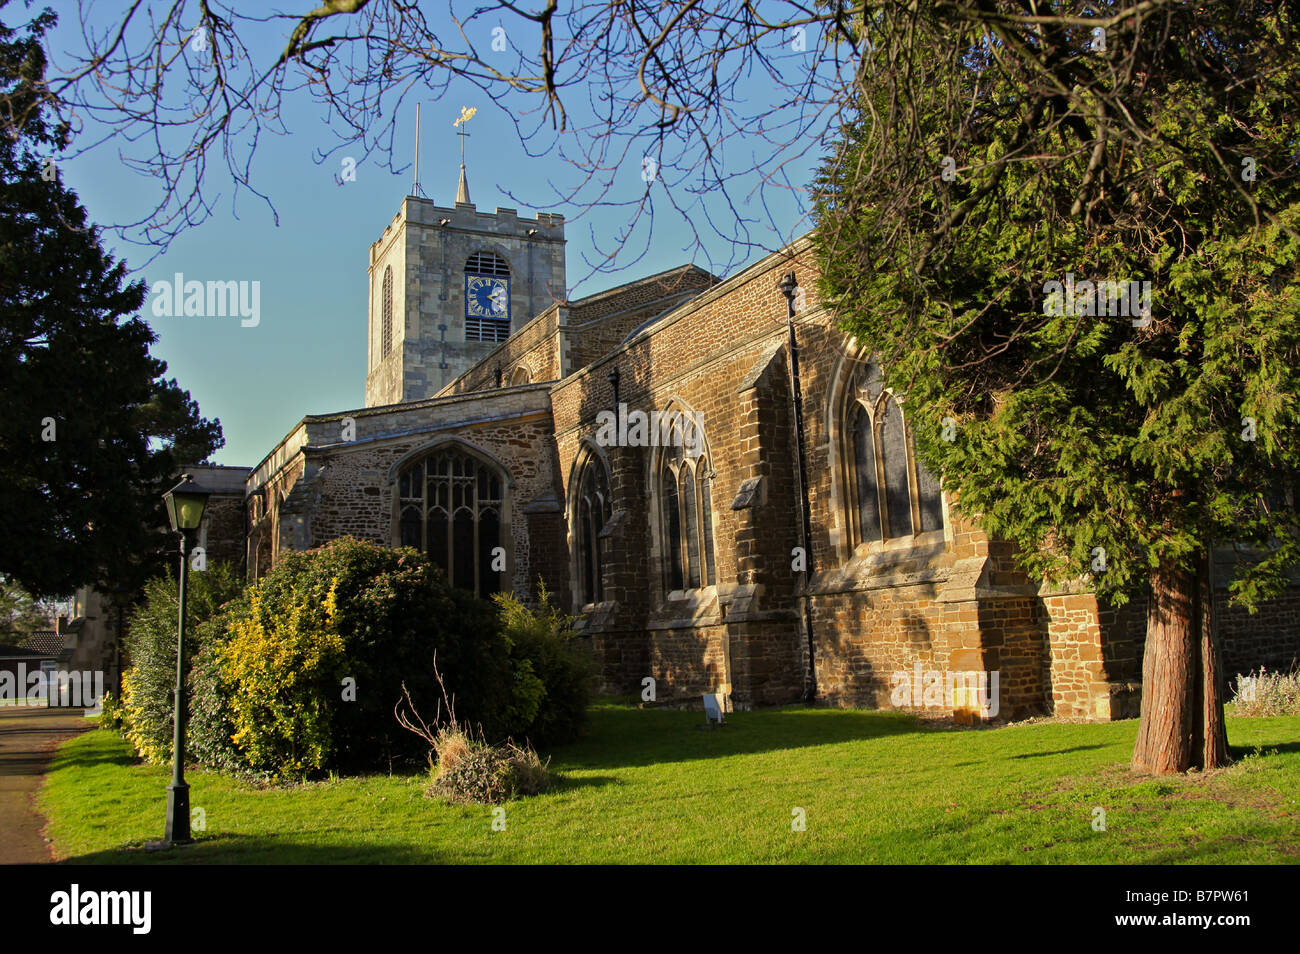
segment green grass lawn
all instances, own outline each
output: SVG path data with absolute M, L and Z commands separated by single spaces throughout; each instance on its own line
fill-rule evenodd
M 41 797 L 59 858 L 74 862 L 361 863 L 511 862 L 718 863 L 816 862 L 915 863 L 1297 863 L 1300 855 L 1300 717 L 1229 718 L 1229 737 L 1238 764 L 1205 777 L 1140 778 L 1126 769 L 1138 722 L 1083 725 L 1045 722 L 979 730 L 929 729 L 909 716 L 868 711 L 792 709 L 734 713 L 722 730 L 699 730 L 702 714 L 605 704 L 594 706 L 589 736 L 550 754 L 563 779 L 557 790 L 506 805 L 506 831 L 493 831 L 491 807 L 445 805 L 423 797 L 425 776 L 371 776 L 260 790 L 211 772 L 189 772 L 192 806 L 204 808 L 206 827 L 195 845 L 170 852 L 146 852 L 142 843 L 162 837 L 168 769 L 137 764 L 118 736 L 98 729 L 63 744 Z M 793 809 L 805 810 L 806 831 L 792 831 Z M 1105 808 L 1105 831 L 1094 831 L 1094 807 Z

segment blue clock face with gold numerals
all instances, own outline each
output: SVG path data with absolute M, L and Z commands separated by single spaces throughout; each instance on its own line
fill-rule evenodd
M 509 320 L 509 279 L 505 277 L 466 275 L 466 317 L 472 317 L 505 320 Z

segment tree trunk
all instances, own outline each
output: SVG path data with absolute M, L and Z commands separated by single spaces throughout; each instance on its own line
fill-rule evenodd
M 1141 721 L 1132 761 L 1133 769 L 1156 774 L 1178 774 L 1193 768 L 1221 767 L 1229 762 L 1223 711 L 1222 675 L 1212 617 L 1210 565 L 1208 555 L 1202 557 L 1196 573 L 1173 563 L 1163 563 L 1153 574 L 1143 661 Z
M 1214 596 L 1213 551 L 1209 548 L 1203 556 L 1200 575 L 1202 598 L 1202 627 L 1200 647 L 1202 663 L 1202 680 L 1200 686 L 1200 724 L 1202 731 L 1198 747 L 1201 753 L 1200 767 L 1204 769 L 1223 767 L 1232 762 L 1227 743 L 1224 707 L 1226 683 L 1218 648 L 1218 631 L 1214 614 Z

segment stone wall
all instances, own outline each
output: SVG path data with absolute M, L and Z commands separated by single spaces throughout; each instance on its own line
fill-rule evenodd
M 592 453 L 597 413 L 615 408 L 609 372 L 619 369 L 619 399 L 631 410 L 680 410 L 702 418 L 712 475 L 711 504 L 716 583 L 676 594 L 665 592 L 664 547 L 659 538 L 657 472 L 661 453 L 654 447 L 600 448 L 610 467 L 617 526 L 604 566 L 605 603 L 587 608 L 586 631 L 592 636 L 597 658 L 605 662 L 608 686 L 632 692 L 646 675 L 658 680 L 660 698 L 691 697 L 729 685 L 737 704 L 769 704 L 797 700 L 804 684 L 799 623 L 788 602 L 793 589 L 789 555 L 793 524 L 789 505 L 792 482 L 785 403 L 756 394 L 751 372 L 770 365 L 784 333 L 784 301 L 768 303 L 775 282 L 768 272 L 751 272 L 707 292 L 609 354 L 556 385 L 552 392 L 560 470 L 568 496 L 579 453 Z M 736 511 L 731 507 L 743 484 L 753 478 L 766 479 L 775 492 Z M 779 395 L 788 395 L 783 377 L 774 373 L 763 379 Z M 760 448 L 763 434 L 770 443 L 770 455 Z
M 610 687 L 630 692 L 646 674 L 659 680 L 661 694 L 685 695 L 729 685 L 738 704 L 792 702 L 804 693 L 807 651 L 802 576 L 792 564 L 793 549 L 801 546 L 798 475 L 787 357 L 786 301 L 775 285 L 790 270 L 803 290 L 795 326 L 800 351 L 812 551 L 807 589 L 819 699 L 828 704 L 901 708 L 941 716 L 971 716 L 970 697 L 940 703 L 893 690 L 911 686 L 918 666 L 924 679 L 977 672 L 998 688 L 996 717 L 1006 719 L 1052 712 L 1091 719 L 1124 715 L 1132 698 L 1133 641 L 1118 636 L 1129 618 L 1083 594 L 1045 595 L 1016 569 L 1012 547 L 989 538 L 947 499 L 943 529 L 854 546 L 848 536 L 839 411 L 857 352 L 819 307 L 805 245 L 792 256 L 776 256 L 708 292 L 553 388 L 551 396 L 565 500 L 580 454 L 591 453 L 597 413 L 615 406 L 608 372 L 620 369 L 620 400 L 645 411 L 677 407 L 702 414 L 714 474 L 712 506 L 717 584 L 678 597 L 663 592 L 663 543 L 657 538 L 654 448 L 601 448 L 611 474 L 618 529 L 604 569 L 605 603 L 579 608 Z
M 1135 718 L 1140 715 L 1142 663 L 1147 621 L 1147 598 L 1139 597 L 1118 608 L 1077 587 L 1074 591 L 1053 591 L 1045 587 L 1041 595 L 1052 647 L 1051 691 L 1055 710 L 1058 715 L 1100 719 Z M 1253 616 L 1243 608 L 1230 606 L 1229 582 L 1235 570 L 1231 550 L 1217 553 L 1215 604 L 1223 669 L 1229 681 L 1264 666 L 1275 671 L 1287 671 L 1300 660 L 1300 583 L 1295 583 L 1279 597 L 1262 604 Z
M 206 538 L 207 558 L 210 562 L 229 563 L 242 572 L 246 560 L 245 542 L 247 534 L 245 515 L 245 503 L 242 495 L 221 494 L 210 497 L 205 513 L 207 528 Z
M 566 310 L 559 305 L 551 307 L 528 323 L 516 334 L 498 346 L 441 392 L 439 396 L 468 393 L 511 385 L 520 369 L 527 375 L 529 383 L 552 381 L 560 378 L 559 345 L 559 324 L 566 320 Z M 496 383 L 498 366 L 501 372 L 501 384 Z
M 720 282 L 717 277 L 694 266 L 683 266 L 572 303 L 568 311 L 566 336 L 568 343 L 568 367 L 573 370 L 584 368 L 609 354 L 622 345 L 630 333 L 648 321 L 685 303 L 707 288 Z
M 1224 670 L 1230 678 L 1239 674 L 1247 674 L 1263 666 L 1274 672 L 1287 672 L 1300 665 L 1300 586 L 1293 586 L 1284 595 L 1261 606 L 1255 615 L 1250 614 L 1242 607 L 1228 607 L 1227 589 L 1219 590 L 1217 602 Z

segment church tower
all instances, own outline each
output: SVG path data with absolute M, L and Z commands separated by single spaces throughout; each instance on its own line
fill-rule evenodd
M 535 218 L 519 217 L 514 209 L 497 207 L 493 213 L 479 212 L 471 201 L 465 167 L 462 162 L 456 198 L 452 207 L 440 206 L 420 195 L 406 196 L 400 211 L 369 251 L 368 358 L 365 404 L 368 408 L 429 398 L 489 353 L 532 318 L 566 296 L 564 219 L 562 215 L 539 213 Z

